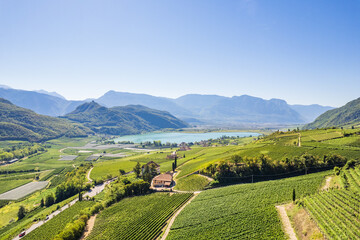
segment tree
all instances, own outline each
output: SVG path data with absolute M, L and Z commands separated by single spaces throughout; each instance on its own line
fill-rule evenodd
M 83 193 L 79 192 L 78 197 L 79 201 L 82 201 L 82 194 Z
M 138 161 L 136 165 L 133 169 L 134 173 L 135 173 L 137 178 L 140 176 L 141 168 L 140 164 Z
M 119 169 L 119 171 L 120 175 L 124 175 L 126 173 L 125 170 L 121 169 Z
M 295 189 L 293 189 L 292 197 L 293 201 L 294 202 L 295 202 L 296 196 Z
M 48 207 L 54 204 L 55 203 L 55 199 L 53 195 L 52 194 L 48 195 L 45 199 L 45 206 Z
M 239 162 L 240 163 L 242 161 L 242 157 L 239 155 L 234 155 L 231 157 L 233 162 L 234 162 L 237 166 Z
M 25 208 L 22 206 L 20 206 L 19 209 L 17 216 L 18 216 L 18 220 L 20 220 L 25 217 L 25 212 L 26 214 Z
M 44 207 L 44 199 L 42 198 L 40 203 L 40 207 Z

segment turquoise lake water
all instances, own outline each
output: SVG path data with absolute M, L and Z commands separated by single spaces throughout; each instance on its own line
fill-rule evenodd
M 172 143 L 191 142 L 198 142 L 202 140 L 215 139 L 223 136 L 227 136 L 231 137 L 235 136 L 244 137 L 254 136 L 258 136 L 261 134 L 250 132 L 218 132 L 196 133 L 191 133 L 169 132 L 163 133 L 151 133 L 135 135 L 131 135 L 123 136 L 115 139 L 114 138 L 115 142 L 120 141 L 131 141 L 137 143 L 149 141 L 151 142 L 160 140 L 163 144 L 168 142 Z

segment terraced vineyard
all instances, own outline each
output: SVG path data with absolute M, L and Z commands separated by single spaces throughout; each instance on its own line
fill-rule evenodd
M 159 233 L 173 213 L 193 195 L 191 193 L 183 194 L 175 193 L 171 195 L 168 193 L 157 193 L 149 195 L 133 197 L 124 199 L 118 203 L 106 209 L 100 213 L 95 222 L 95 226 L 90 235 L 87 239 L 91 240 L 96 239 L 100 239 L 104 240 L 109 239 L 154 239 Z
M 360 200 L 359 202 L 360 195 L 351 191 L 345 190 L 332 190 L 332 191 L 316 194 L 310 197 L 306 197 L 304 200 L 306 207 L 324 233 L 326 234 L 329 239 L 360 239 L 360 223 L 359 219 L 360 215 Z
M 319 226 L 329 239 L 359 239 L 360 237 L 360 169 L 356 167 L 355 169 L 342 170 L 344 175 L 342 179 L 343 185 L 348 187 L 348 190 L 344 189 L 340 190 L 336 189 L 326 192 L 319 193 L 305 198 L 304 201 L 306 207 L 308 211 L 316 221 Z
M 81 211 L 91 206 L 95 203 L 91 201 L 83 201 L 81 202 L 77 202 L 76 204 L 65 210 L 61 213 L 38 228 L 26 235 L 23 239 L 29 240 L 33 239 L 34 240 L 47 240 L 51 239 L 61 231 L 62 231 L 69 222 L 71 222 L 76 215 L 80 214 Z
M 312 174 L 299 177 L 295 177 L 281 180 L 262 182 L 251 184 L 242 184 L 208 190 L 201 192 L 177 217 L 172 227 L 167 239 L 254 239 L 286 239 L 276 210 L 274 205 L 291 201 L 293 189 L 296 189 L 296 197 L 303 197 L 315 193 L 329 171 L 320 173 Z

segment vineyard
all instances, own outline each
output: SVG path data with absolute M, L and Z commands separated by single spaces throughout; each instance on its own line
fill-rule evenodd
M 61 231 L 64 229 L 67 224 L 73 220 L 75 216 L 79 215 L 81 211 L 92 206 L 95 202 L 87 201 L 83 201 L 81 202 L 77 202 L 76 204 L 65 210 L 47 222 L 43 225 L 26 235 L 23 239 L 27 239 L 32 240 L 30 239 L 39 240 L 47 240 L 51 239 Z
M 160 234 L 162 228 L 165 226 L 166 222 L 174 212 L 192 196 L 192 194 L 180 194 L 176 193 L 172 194 L 166 193 L 157 193 L 149 195 L 127 198 L 101 212 L 97 217 L 94 228 L 88 238 L 89 240 L 96 239 L 153 239 Z
M 320 193 L 304 199 L 305 206 L 316 221 L 319 226 L 329 239 L 360 239 L 360 224 L 359 220 L 360 212 L 359 213 L 360 207 L 359 195 L 360 194 L 345 190 L 330 190 L 332 191 Z
M 263 182 L 251 184 L 243 184 L 208 190 L 201 193 L 182 211 L 176 219 L 171 229 L 168 239 L 228 239 L 232 238 L 237 239 L 286 239 L 282 229 L 278 214 L 274 206 L 286 202 L 291 201 L 293 188 L 298 198 L 306 196 L 315 193 L 328 172 L 323 172 L 299 177 L 290 178 L 281 180 Z
M 189 191 L 195 191 L 202 190 L 208 185 L 210 181 L 205 177 L 198 174 L 192 174 L 192 175 L 180 178 L 181 179 L 176 180 L 176 184 L 175 188 L 176 190 Z
M 305 198 L 304 203 L 308 211 L 316 221 L 318 225 L 327 236 L 330 239 L 360 239 L 360 223 L 359 219 L 360 215 L 360 169 L 357 167 L 343 170 L 342 175 L 343 186 L 347 189 L 340 189 L 342 190 L 334 189 L 329 191 L 316 194 Z

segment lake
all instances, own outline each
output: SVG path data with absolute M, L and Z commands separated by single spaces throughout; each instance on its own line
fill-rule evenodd
M 136 143 L 144 142 L 149 141 L 151 142 L 160 140 L 163 144 L 168 142 L 172 143 L 193 142 L 198 142 L 202 140 L 215 139 L 223 136 L 236 137 L 240 137 L 259 136 L 259 133 L 247 132 L 218 132 L 196 133 L 165 132 L 163 133 L 151 133 L 134 135 L 130 135 L 124 136 L 114 139 L 115 142 L 120 141 L 130 141 Z

